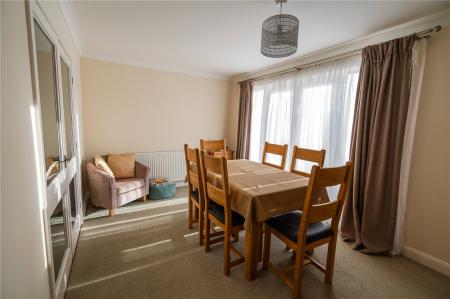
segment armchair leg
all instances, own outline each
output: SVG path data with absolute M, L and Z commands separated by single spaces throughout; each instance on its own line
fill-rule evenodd
M 110 209 L 109 210 L 109 216 L 112 217 L 115 215 L 115 210 L 116 209 L 112 208 Z
M 147 198 L 147 195 L 144 195 L 143 198 L 143 202 L 146 202 Z

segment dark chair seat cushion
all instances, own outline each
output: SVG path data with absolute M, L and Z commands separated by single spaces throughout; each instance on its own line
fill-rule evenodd
M 199 194 L 198 190 L 193 190 L 191 193 L 191 197 L 197 202 L 199 202 Z
M 271 218 L 265 222 L 273 228 L 287 237 L 293 242 L 297 243 L 297 239 L 300 222 L 302 215 L 302 211 L 294 211 Z M 317 222 L 319 223 L 310 224 L 307 230 L 306 243 L 311 243 L 318 240 L 331 236 L 332 232 L 329 223 L 325 222 Z
M 214 202 L 214 201 L 210 200 L 209 203 L 209 213 L 210 213 L 214 216 L 220 221 L 224 224 L 225 224 L 225 220 L 224 207 Z M 245 221 L 244 217 L 243 217 L 239 214 L 233 211 L 232 212 L 232 226 L 235 226 L 242 225 Z

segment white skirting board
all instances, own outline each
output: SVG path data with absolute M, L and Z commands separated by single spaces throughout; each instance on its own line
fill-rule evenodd
M 428 267 L 445 275 L 450 277 L 450 264 L 444 261 L 423 252 L 408 246 L 403 246 L 402 254 L 403 256 L 419 263 Z

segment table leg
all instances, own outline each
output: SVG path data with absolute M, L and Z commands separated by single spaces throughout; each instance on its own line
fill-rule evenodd
M 258 223 L 259 226 L 258 231 L 258 235 L 257 252 L 258 252 L 257 257 L 257 263 L 258 263 L 262 262 L 263 250 L 263 234 L 262 223 Z
M 249 228 L 245 230 L 245 276 L 247 280 L 251 281 L 256 277 L 258 261 L 261 255 L 261 223 L 256 221 L 252 221 Z

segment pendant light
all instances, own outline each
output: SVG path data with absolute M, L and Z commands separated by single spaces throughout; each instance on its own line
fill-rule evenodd
M 275 0 L 276 4 L 280 6 L 280 13 L 265 19 L 262 25 L 261 53 L 265 56 L 274 58 L 285 57 L 292 55 L 297 51 L 298 41 L 299 21 L 297 17 L 287 14 L 282 14 L 282 5 L 288 0 Z

